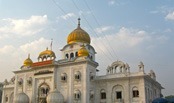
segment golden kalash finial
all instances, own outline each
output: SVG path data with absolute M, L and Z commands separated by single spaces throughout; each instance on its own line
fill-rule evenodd
M 23 64 L 25 65 L 23 66 L 31 66 L 33 63 L 31 59 L 30 58 L 30 54 L 28 54 L 28 58 L 25 60 Z
M 80 20 L 82 19 L 78 18 L 78 27 L 80 27 Z

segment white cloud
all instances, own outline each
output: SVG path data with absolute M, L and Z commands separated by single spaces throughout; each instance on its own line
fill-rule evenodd
M 82 16 L 83 15 L 89 15 L 93 12 L 91 11 L 81 11 L 81 9 L 78 13 L 78 15 Z
M 121 0 L 108 0 L 108 5 L 111 6 L 115 5 L 118 6 L 122 6 L 127 4 L 128 2 L 129 1 L 124 1 L 124 2 Z
M 4 47 L 0 48 L 0 54 L 2 55 L 6 54 L 10 54 L 14 52 L 15 49 L 16 48 L 11 45 L 5 45 Z
M 168 40 L 169 38 L 165 35 L 160 35 L 162 36 L 158 36 L 157 39 L 158 40 L 162 42 L 164 42 Z
M 36 34 L 42 31 L 47 24 L 48 22 L 47 15 L 43 15 L 45 16 L 32 16 L 28 19 L 15 19 L 11 18 L 5 19 L 0 20 L 0 30 L 1 38 L 6 37 L 15 36 L 13 35 L 20 36 L 28 36 Z
M 98 48 L 97 45 L 104 51 L 102 52 L 108 52 L 108 49 L 112 49 L 110 48 L 106 48 L 109 47 L 116 48 L 121 52 L 129 48 L 131 48 L 135 47 L 139 45 L 145 41 L 147 41 L 151 38 L 150 37 L 147 33 L 147 32 L 143 30 L 139 30 L 133 29 L 122 27 L 118 32 L 112 35 L 106 35 L 105 37 L 93 38 L 92 37 L 92 42 L 96 47 L 97 48 Z M 100 51 L 102 50 L 98 50 L 96 51 Z
M 110 5 L 114 5 L 115 4 L 115 0 L 111 0 L 107 3 Z
M 73 13 L 67 13 L 66 15 L 62 15 L 61 18 L 65 20 L 69 19 L 67 18 L 75 17 L 75 14 Z
M 17 58 L 26 58 L 29 53 L 30 53 L 32 57 L 36 57 L 35 59 L 37 59 L 37 55 L 38 57 L 39 53 L 45 50 L 46 50 L 46 49 L 48 46 L 50 50 L 50 40 L 48 40 L 44 38 L 40 38 L 40 39 L 24 44 L 18 47 L 14 47 L 13 45 L 5 45 L 4 47 L 0 48 L 0 57 L 5 59 L 6 58 L 13 58 L 14 61 L 16 57 Z M 7 56 L 4 56 L 5 55 Z
M 37 57 L 41 51 L 47 50 L 45 49 L 50 46 L 50 40 L 48 40 L 44 38 L 40 38 L 40 39 L 33 41 L 29 43 L 27 43 L 23 45 L 22 44 L 19 48 L 22 53 L 23 51 L 23 54 L 27 55 L 29 52 L 33 57 Z
M 113 35 L 108 35 L 101 37 L 93 37 L 92 40 L 92 44 L 90 45 L 93 45 L 97 52 L 97 59 L 96 61 L 100 63 L 101 74 L 103 74 L 107 66 L 108 65 L 114 61 L 119 60 L 126 62 L 129 64 L 131 64 L 130 66 L 133 71 L 136 69 L 136 65 L 138 65 L 138 62 L 146 60 L 146 62 L 155 60 L 153 58 L 152 52 L 153 53 L 157 51 L 156 49 L 161 47 L 161 44 L 165 44 L 168 40 L 168 35 L 163 35 L 155 33 L 156 34 L 143 30 L 131 28 L 121 27 L 118 32 L 111 34 Z M 160 53 L 158 52 L 162 53 L 162 51 L 157 52 Z
M 165 18 L 167 20 L 174 20 L 174 11 L 169 13 L 168 13 Z
M 8 78 L 13 76 L 12 72 L 11 71 L 21 70 L 18 68 L 23 65 L 23 61 L 27 58 L 29 52 L 30 54 L 30 56 L 33 61 L 33 62 L 37 62 L 37 58 L 40 52 L 44 51 L 45 49 L 46 51 L 46 47 L 50 45 L 50 40 L 48 40 L 44 38 L 39 38 L 41 39 L 35 40 L 33 41 L 22 45 L 18 47 L 16 47 L 12 45 L 6 45 L 0 48 L 0 55 L 1 69 L 2 67 L 1 72 L 4 74 L 2 75 L 0 75 L 1 79 L 0 78 L 1 82 L 3 78 Z M 9 74 L 7 75 L 3 75 L 5 74 Z M 4 69 L 5 68 L 7 69 Z
M 105 32 L 114 28 L 115 27 L 109 26 L 105 26 L 103 27 L 102 27 L 94 29 L 97 33 L 101 33 Z

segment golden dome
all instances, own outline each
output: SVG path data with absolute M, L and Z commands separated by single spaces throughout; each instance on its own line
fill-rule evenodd
M 87 43 L 90 44 L 90 37 L 88 33 L 82 29 L 81 30 L 80 23 L 80 17 L 78 20 L 78 27 L 68 35 L 67 42 L 69 44 L 77 42 Z
M 84 56 L 88 56 L 89 54 L 89 53 L 85 47 L 86 46 L 82 46 L 82 48 L 78 51 L 78 55 L 79 57 Z
M 52 56 L 55 60 L 56 56 L 55 54 L 52 50 L 48 50 L 48 47 L 46 50 L 40 53 L 38 58 L 46 58 L 51 57 L 52 59 Z
M 33 63 L 31 59 L 30 60 L 30 55 L 27 56 L 29 57 L 25 60 L 23 64 L 25 65 L 23 66 L 31 66 Z

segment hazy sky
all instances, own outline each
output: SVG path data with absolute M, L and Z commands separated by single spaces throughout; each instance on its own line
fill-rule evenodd
M 96 50 L 96 60 L 99 64 L 100 74 L 105 74 L 107 66 L 116 60 L 120 60 L 129 64 L 132 72 L 137 72 L 139 62 L 142 61 L 145 66 L 145 72 L 148 73 L 152 68 L 155 72 L 158 80 L 165 89 L 163 90 L 163 94 L 166 95 L 174 94 L 174 44 L 174 0 L 0 0 L 0 67 L 1 71 L 0 78 L 1 83 L 6 77 L 9 81 L 13 75 L 13 71 L 19 70 L 29 53 L 31 54 L 31 59 L 36 62 L 40 52 L 43 51 L 50 46 L 51 39 L 53 39 L 53 51 L 56 53 L 57 59 L 61 59 L 61 54 L 60 50 L 66 43 L 66 39 L 69 33 L 77 27 L 77 18 L 81 17 L 81 27 L 88 32 L 92 40 L 91 44 Z

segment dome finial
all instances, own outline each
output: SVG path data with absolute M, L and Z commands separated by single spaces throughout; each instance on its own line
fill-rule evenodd
M 30 58 L 30 52 L 28 55 L 28 58 Z
M 52 51 L 52 47 L 53 39 L 51 39 L 51 42 L 50 47 Z
M 82 19 L 78 18 L 78 27 L 80 27 L 80 20 Z
M 29 52 L 28 57 L 24 62 L 23 65 L 26 66 L 31 66 L 33 62 L 32 61 L 30 58 L 30 54 Z

